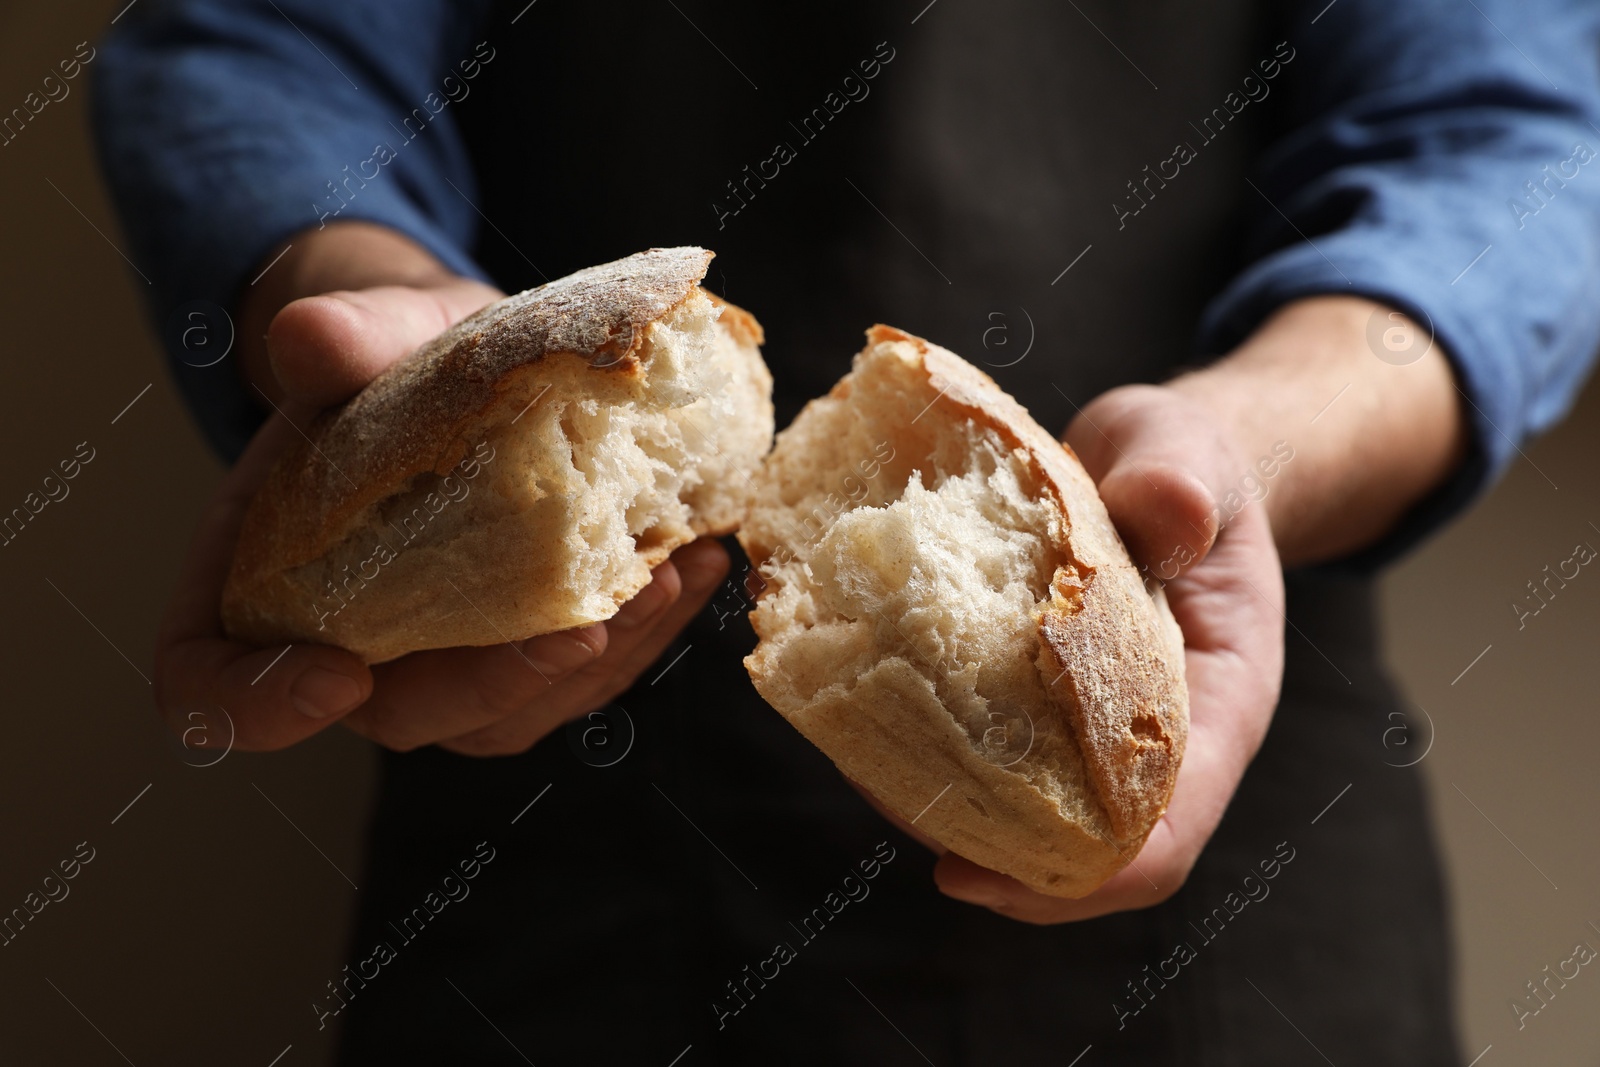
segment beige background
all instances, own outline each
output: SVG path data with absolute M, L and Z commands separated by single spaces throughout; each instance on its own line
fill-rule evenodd
M 120 239 L 88 153 L 84 78 L 0 153 L 0 318 L 8 350 L 0 365 L 0 512 L 15 506 L 84 440 L 97 451 L 62 502 L 50 504 L 0 556 L 5 641 L 0 673 L 10 731 L 0 753 L 0 914 L 11 910 L 84 840 L 96 851 L 61 902 L 50 904 L 0 955 L 0 1059 L 78 1065 L 121 1062 L 108 1043 L 136 1064 L 268 1064 L 305 1027 L 309 1001 L 339 969 L 343 934 L 359 881 L 360 832 L 372 781 L 370 753 L 340 730 L 274 757 L 233 754 L 213 768 L 190 767 L 154 717 L 147 680 L 157 619 L 199 509 L 219 474 L 167 380 L 139 303 L 139 281 L 110 242 Z M 1588 567 L 1520 632 L 1509 604 L 1584 539 L 1600 548 L 1599 392 L 1591 390 L 1568 425 L 1541 442 L 1467 518 L 1393 573 L 1385 584 L 1387 643 L 1396 672 L 1436 729 L 1426 769 L 1450 869 L 1462 982 L 1459 997 L 1468 1061 L 1492 1044 L 1482 1064 L 1593 1064 L 1600 1044 L 1600 969 L 1589 967 L 1519 1033 L 1508 1000 L 1584 938 L 1599 948 L 1600 846 L 1592 815 L 1600 806 L 1595 634 L 1600 633 L 1600 572 Z M 126 0 L 68 5 L 15 5 L 0 16 L 0 108 L 8 112 L 80 40 L 97 37 Z M 1415 714 L 1406 748 L 1392 735 L 1391 762 L 1414 759 L 1429 742 L 1427 719 Z M 284 1065 L 326 1063 L 326 1042 L 296 1048 Z

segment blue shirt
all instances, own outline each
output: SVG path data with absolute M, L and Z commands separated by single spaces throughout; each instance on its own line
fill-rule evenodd
M 1277 80 L 1270 142 L 1257 161 L 1245 267 L 1214 295 L 1194 334 L 1198 353 L 1224 352 L 1287 300 L 1322 293 L 1360 294 L 1391 304 L 1430 327 L 1453 362 L 1471 421 L 1473 448 L 1461 470 L 1364 559 L 1391 557 L 1458 510 L 1518 456 L 1518 446 L 1566 412 L 1600 344 L 1600 6 L 1580 0 L 1320 0 L 1284 6 L 1295 58 Z M 484 0 L 392 0 L 330 4 L 303 0 L 151 0 L 128 13 L 103 47 L 94 90 L 100 152 L 138 261 L 153 280 L 151 304 L 159 324 L 196 300 L 230 309 L 281 240 L 330 216 L 378 222 L 411 236 L 457 272 L 486 278 L 469 252 L 479 223 L 469 154 L 443 81 L 473 55 L 491 5 Z M 179 380 L 213 444 L 228 457 L 239 453 L 263 413 L 233 374 L 203 373 L 166 329 Z M 411 140 L 346 204 L 330 182 L 373 155 L 373 146 L 423 99 L 434 100 L 429 135 Z M 1398 363 L 1415 353 L 1385 348 L 1397 339 L 1376 324 L 1373 349 Z

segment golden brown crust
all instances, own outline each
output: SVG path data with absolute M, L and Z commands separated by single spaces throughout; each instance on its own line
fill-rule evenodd
M 760 347 L 765 343 L 764 329 L 752 314 L 707 290 L 706 295 L 719 307 L 723 309 L 723 314 L 720 320 L 739 343 Z

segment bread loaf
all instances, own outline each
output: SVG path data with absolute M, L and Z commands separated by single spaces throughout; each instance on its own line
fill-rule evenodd
M 772 440 L 771 378 L 759 354 L 762 332 L 755 318 L 698 287 L 713 253 L 697 248 L 657 249 L 583 271 L 500 301 L 450 328 L 306 430 L 308 441 L 280 460 L 249 507 L 222 602 L 228 634 L 258 644 L 307 641 L 340 645 L 375 663 L 421 649 L 511 641 L 607 619 L 650 580 L 650 569 L 692 538 L 732 532 L 746 509 L 751 473 Z
M 757 473 L 755 495 L 738 537 L 767 583 L 751 617 L 761 642 L 745 663 L 760 694 L 841 768 L 896 813 L 958 854 L 1056 897 L 1085 896 L 1131 860 L 1165 809 L 1184 750 L 1188 720 L 1182 638 L 1159 588 L 1146 590 L 1081 463 L 983 373 L 950 352 L 892 328 L 876 326 L 847 377 L 801 412 Z

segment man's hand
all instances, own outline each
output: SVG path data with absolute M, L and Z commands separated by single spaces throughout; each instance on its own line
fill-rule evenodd
M 1218 823 L 1269 726 L 1281 682 L 1285 622 L 1280 557 L 1292 565 L 1336 557 L 1373 542 L 1460 462 L 1466 433 L 1450 368 L 1442 351 L 1400 314 L 1361 298 L 1324 297 L 1289 304 L 1219 363 L 1163 386 L 1130 386 L 1108 392 L 1083 410 L 1065 435 L 1086 466 L 1133 557 L 1148 577 L 1166 582 L 1166 596 L 1185 637 L 1191 724 L 1187 749 L 1168 809 L 1131 865 L 1085 899 L 1063 900 L 1038 894 L 1017 881 L 944 851 L 934 875 L 944 893 L 1035 924 L 1071 921 L 1157 904 L 1179 890 Z M 1375 316 L 1390 330 L 1399 321 L 1416 334 L 1418 358 L 1401 366 L 1378 355 L 1368 339 Z
M 220 486 L 200 525 L 157 640 L 155 684 L 157 706 L 179 734 L 202 723 L 221 732 L 225 709 L 240 750 L 268 750 L 289 746 L 337 721 L 387 747 L 404 751 L 431 743 L 473 756 L 523 752 L 552 730 L 606 703 L 628 688 L 707 601 L 728 570 L 728 555 L 714 540 L 687 545 L 654 570 L 653 581 L 606 623 L 500 646 L 419 652 L 370 668 L 345 650 L 316 644 L 260 649 L 226 638 L 220 620 L 220 598 L 249 499 L 280 455 L 296 444 L 314 411 L 341 401 L 445 328 L 502 295 L 490 287 L 448 274 L 417 245 L 374 227 L 343 226 L 296 238 L 299 254 L 281 264 L 277 288 L 254 294 L 243 310 L 242 338 L 266 337 L 264 345 L 244 345 L 241 362 L 250 385 L 277 410 Z M 373 283 L 361 289 L 327 291 L 338 277 Z M 308 289 L 322 295 L 292 299 Z
M 1067 439 L 1098 483 L 1103 498 L 1134 559 L 1148 577 L 1165 578 L 1167 599 L 1185 637 L 1190 719 L 1187 747 L 1170 806 L 1133 862 L 1089 897 L 1073 901 L 1039 894 L 1013 879 L 946 852 L 934 869 L 941 891 L 1021 920 L 1039 923 L 1070 921 L 1160 903 L 1180 887 L 1218 824 L 1238 782 L 1266 733 L 1278 695 L 1283 663 L 1283 582 L 1267 519 L 1259 504 L 1248 504 L 1219 531 L 1223 499 L 1254 467 L 1202 406 L 1173 390 L 1134 385 L 1110 392 L 1088 406 L 1072 424 Z

